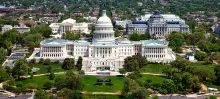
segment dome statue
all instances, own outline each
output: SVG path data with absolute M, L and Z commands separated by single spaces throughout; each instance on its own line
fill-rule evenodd
M 111 19 L 106 15 L 106 10 L 103 10 L 103 12 L 102 16 L 98 19 L 97 24 L 105 24 L 108 25 L 106 24 L 110 25 L 111 24 L 112 25 Z

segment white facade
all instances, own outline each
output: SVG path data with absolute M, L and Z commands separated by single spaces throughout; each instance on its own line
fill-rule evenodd
M 16 30 L 20 33 L 25 33 L 30 31 L 30 27 L 26 27 L 25 25 L 21 25 L 19 26 L 15 26 L 12 28 Z
M 164 19 L 164 21 L 179 21 L 185 23 L 185 20 L 182 19 L 178 16 L 174 14 L 160 14 Z M 149 21 L 151 16 L 154 14 L 145 14 L 144 16 L 140 16 L 142 17 L 135 19 L 138 21 Z
M 10 25 L 4 25 L 2 28 L 2 33 L 3 33 L 9 30 L 10 30 L 14 28 Z
M 67 31 L 81 31 L 79 32 L 88 34 L 89 33 L 88 24 L 89 23 L 76 23 L 76 20 L 70 18 L 65 20 L 61 23 L 54 23 L 50 24 L 51 29 L 52 27 L 52 32 L 55 33 L 59 33 L 57 34 L 62 35 Z
M 60 25 L 60 23 L 52 23 L 48 26 L 51 27 L 52 31 L 53 34 L 58 33 Z
M 9 30 L 14 29 L 18 31 L 19 33 L 23 33 L 31 31 L 30 30 L 30 28 L 25 26 L 25 25 L 20 24 L 20 26 L 17 26 L 17 25 L 13 27 L 10 25 L 4 25 L 2 28 L 2 33 L 3 33 Z
M 134 55 L 138 55 L 145 56 L 149 62 L 160 62 L 167 63 L 172 61 L 176 59 L 175 55 L 174 54 L 171 49 L 168 48 L 168 43 L 162 41 L 154 40 L 149 40 L 137 41 L 133 42 L 128 40 L 115 40 L 114 35 L 113 26 L 111 21 L 109 17 L 106 16 L 105 9 L 103 15 L 103 16 L 98 19 L 94 33 L 93 41 L 90 42 L 85 40 L 72 41 L 66 40 L 57 39 L 45 40 L 41 42 L 41 44 L 40 49 L 34 51 L 33 55 L 27 59 L 29 59 L 29 60 L 34 58 L 39 60 L 41 58 L 49 58 L 52 60 L 63 60 L 66 58 L 74 58 L 77 62 L 77 60 L 79 56 L 83 57 L 83 64 L 82 70 L 89 72 L 98 70 L 98 67 L 103 67 L 111 71 L 117 71 L 120 69 L 118 68 L 123 68 L 124 60 L 126 57 Z
M 120 25 L 124 28 L 126 28 L 126 25 L 129 23 L 131 23 L 131 20 L 127 20 L 121 21 L 116 20 L 115 23 L 115 25 L 119 26 Z
M 159 12 L 155 11 L 153 15 L 152 14 L 148 14 L 143 17 L 142 17 L 136 21 L 130 24 L 127 24 L 126 30 L 128 34 L 131 34 L 137 32 L 144 33 L 148 33 L 155 38 L 160 39 L 164 39 L 166 35 L 168 35 L 172 32 L 174 31 L 182 33 L 187 32 L 189 32 L 189 26 L 185 24 L 185 22 L 177 16 L 172 14 L 159 14 Z

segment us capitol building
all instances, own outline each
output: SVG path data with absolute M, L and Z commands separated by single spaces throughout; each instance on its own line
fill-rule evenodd
M 57 60 L 62 61 L 66 58 L 74 58 L 76 63 L 80 55 L 83 59 L 82 68 L 85 72 L 89 72 L 98 70 L 98 67 L 103 67 L 108 70 L 113 71 L 117 71 L 120 69 L 118 68 L 123 68 L 124 60 L 126 57 L 134 55 L 140 55 L 146 57 L 148 61 L 153 62 L 157 62 L 168 63 L 175 60 L 176 58 L 174 54 L 170 48 L 168 48 L 168 44 L 166 41 L 152 40 L 130 41 L 126 39 L 127 40 L 119 40 L 115 39 L 114 34 L 113 27 L 112 23 L 110 19 L 106 14 L 106 13 L 105 9 L 102 16 L 98 19 L 94 33 L 94 37 L 93 37 L 92 41 L 84 40 L 78 40 L 74 41 L 59 39 L 51 39 L 45 40 L 40 43 L 40 48 L 35 48 L 35 50 L 33 53 L 27 60 L 35 59 L 38 61 L 42 58 L 46 59 L 48 58 L 52 60 L 53 61 Z

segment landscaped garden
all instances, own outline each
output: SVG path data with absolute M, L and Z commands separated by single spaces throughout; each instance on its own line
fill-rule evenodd
M 84 76 L 84 91 L 93 92 L 114 92 L 121 91 L 123 87 L 123 84 L 125 79 L 124 77 L 110 76 Z
M 108 76 L 84 76 L 84 91 L 91 92 L 115 92 L 120 91 L 122 90 L 125 78 L 124 77 Z M 24 79 L 26 80 L 20 80 L 16 81 L 16 84 L 20 84 L 25 85 L 29 83 L 37 84 L 39 88 L 43 88 L 43 84 L 44 86 L 45 82 L 49 80 L 48 78 L 50 77 L 47 76 L 36 76 L 31 79 L 29 78 Z M 55 75 L 55 77 L 62 77 L 65 75 Z

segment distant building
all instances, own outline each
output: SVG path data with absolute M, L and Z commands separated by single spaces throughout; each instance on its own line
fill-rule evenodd
M 218 17 L 213 17 L 211 18 L 207 18 L 206 21 L 207 22 L 215 23 L 218 22 Z
M 76 20 L 70 18 L 65 20 L 61 23 L 51 23 L 50 26 L 52 28 L 52 32 L 55 33 L 59 33 L 57 34 L 62 35 L 67 31 L 81 31 L 81 33 L 84 33 L 89 34 L 88 23 L 76 23 Z
M 145 16 L 140 18 L 135 21 L 137 22 L 132 22 L 131 24 L 127 24 L 126 30 L 128 34 L 131 34 L 135 32 L 144 33 L 148 33 L 152 36 L 153 36 L 158 39 L 164 39 L 165 37 L 165 35 L 167 35 L 174 31 L 181 32 L 181 33 L 185 32 L 189 32 L 189 26 L 185 24 L 185 21 L 181 19 L 179 18 L 181 17 L 171 14 L 159 14 L 159 12 L 155 11 L 153 15 L 149 14 L 145 15 Z M 145 28 L 143 27 L 146 26 Z
M 2 28 L 2 33 L 4 33 L 9 30 L 13 29 L 14 28 L 10 25 L 4 25 Z
M 116 27 L 117 26 L 121 25 L 123 28 L 126 28 L 126 24 L 131 23 L 131 20 L 126 20 L 120 21 L 116 20 L 115 23 Z
M 93 17 L 89 16 L 90 17 L 82 17 L 86 19 L 87 19 L 89 23 L 96 23 L 97 21 L 97 17 Z
M 15 7 L 11 6 L 11 7 L 0 6 L 0 13 L 10 13 L 14 11 L 15 11 Z
M 2 33 L 3 33 L 9 30 L 14 29 L 18 31 L 19 33 L 23 33 L 31 31 L 30 30 L 30 28 L 25 26 L 26 25 L 20 24 L 20 26 L 17 26 L 17 25 L 13 27 L 10 25 L 4 25 L 2 28 Z
M 52 23 L 48 26 L 51 27 L 52 31 L 53 34 L 58 33 L 60 25 L 60 23 Z
M 215 23 L 214 29 L 214 33 L 218 34 L 219 36 L 220 34 L 220 22 L 216 24 Z
M 190 61 L 195 61 L 195 57 L 193 53 L 192 52 L 188 52 L 185 54 L 185 58 L 189 60 Z
M 30 27 L 25 26 L 27 25 L 20 24 L 20 26 L 15 26 L 12 28 L 16 30 L 20 33 L 25 33 L 30 31 Z

